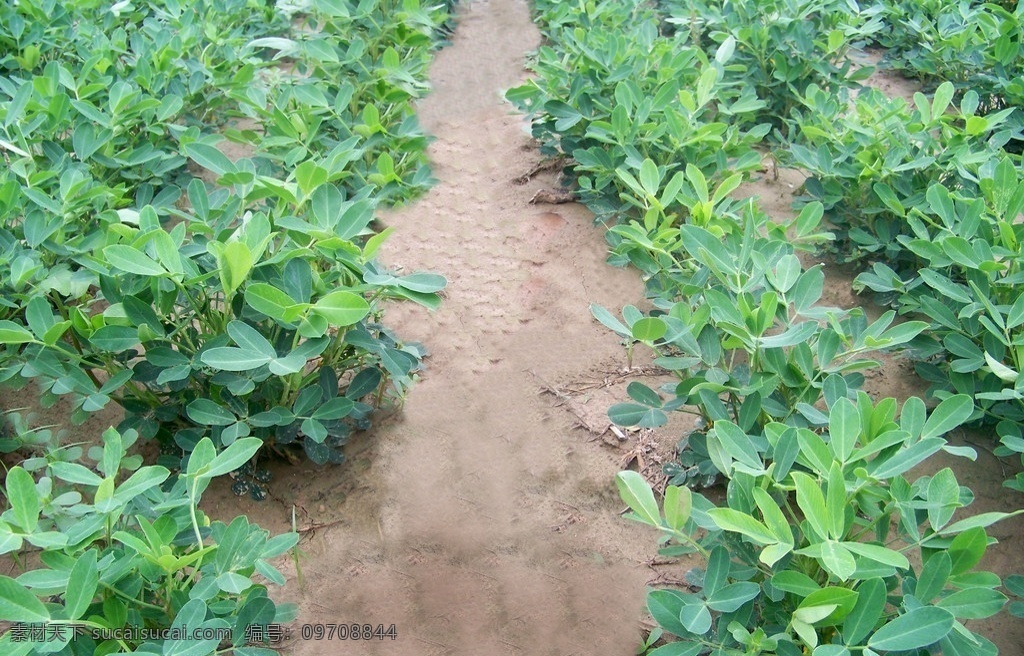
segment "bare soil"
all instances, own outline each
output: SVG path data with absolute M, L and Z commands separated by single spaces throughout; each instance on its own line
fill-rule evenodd
M 450 280 L 445 302 L 436 313 L 401 304 L 388 309 L 387 322 L 406 338 L 426 343 L 433 355 L 401 412 L 353 440 L 344 467 L 274 465 L 269 499 L 261 504 L 231 495 L 227 480 L 216 483 L 203 502 L 208 513 L 225 521 L 241 513 L 276 533 L 295 527 L 302 533 L 300 567 L 285 558 L 280 564 L 290 581 L 274 597 L 299 603 L 300 616 L 281 648 L 285 654 L 462 655 L 632 655 L 641 637 L 645 584 L 667 585 L 683 577 L 687 563 L 655 564 L 656 534 L 619 516 L 624 509 L 614 488 L 613 473 L 626 466 L 642 469 L 654 479 L 689 424 L 681 419 L 658 431 L 616 432 L 608 425 L 606 407 L 625 398 L 625 384 L 638 377 L 655 387 L 656 372 L 639 359 L 629 367 L 619 339 L 592 319 L 588 306 L 595 302 L 615 312 L 625 304 L 643 304 L 643 287 L 636 272 L 608 267 L 602 232 L 582 205 L 530 203 L 538 194 L 558 187 L 557 171 L 542 171 L 522 182 L 542 162 L 525 122 L 501 97 L 504 90 L 524 79 L 524 57 L 541 42 L 524 0 L 477 0 L 461 4 L 453 43 L 439 53 L 430 72 L 433 91 L 418 107 L 424 127 L 436 138 L 429 150 L 438 184 L 421 200 L 381 217 L 397 230 L 383 249 L 383 258 L 411 270 L 439 271 Z M 930 463 L 936 469 L 950 465 L 978 497 L 973 512 L 1019 507 L 1024 498 L 1000 485 L 1014 467 L 991 456 L 991 435 L 964 435 L 979 451 L 978 463 L 949 458 Z M 781 168 L 743 187 L 770 214 L 788 213 L 804 176 Z M 895 356 L 868 379 L 867 390 L 875 397 L 921 395 L 926 390 L 907 362 Z M 301 639 L 302 624 L 395 624 L 397 639 L 334 642 Z M 990 533 L 1000 540 L 981 565 L 1004 575 L 1019 571 L 1024 519 L 997 524 Z M 885 311 L 849 288 L 855 272 L 826 262 L 827 286 L 823 303 L 842 307 L 863 306 L 872 318 Z M 1024 625 L 1003 614 L 977 626 L 1008 656 L 1024 655 Z M 69 434 L 69 440 L 96 435 L 121 418 L 113 407 Z M 901 77 L 884 72 L 876 78 L 884 91 L 909 97 L 915 88 Z M 4 397 L 4 406 L 35 405 L 31 393 Z M 68 410 L 60 404 L 43 415 L 63 425 Z

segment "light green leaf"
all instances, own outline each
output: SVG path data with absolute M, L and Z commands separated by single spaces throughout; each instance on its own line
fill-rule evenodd
M 802 472 L 792 472 L 792 477 L 796 486 L 797 496 L 797 504 L 814 530 L 822 540 L 829 535 L 828 527 L 829 523 L 824 496 L 817 482 L 808 475 Z
M 19 466 L 14 466 L 7 472 L 6 481 L 6 493 L 12 508 L 14 519 L 26 534 L 32 532 L 37 528 L 40 511 L 39 495 L 36 490 L 34 479 L 26 470 Z
M 859 410 L 849 398 L 841 398 L 834 403 L 829 414 L 829 430 L 830 440 L 829 445 L 832 452 L 839 461 L 846 463 L 856 444 L 862 429 Z
M 294 320 L 294 317 L 289 319 L 290 309 L 297 305 L 295 300 L 283 291 L 267 283 L 254 283 L 247 286 L 244 297 L 247 303 L 255 310 L 276 320 L 287 322 Z
M 692 509 L 692 494 L 688 487 L 684 487 L 669 485 L 666 489 L 664 499 L 664 512 L 666 521 L 670 528 L 681 531 L 689 520 Z
M 838 606 L 835 604 L 822 604 L 813 606 L 799 608 L 793 611 L 793 617 L 798 620 L 808 625 L 812 625 L 823 620 L 834 612 Z
M 251 579 L 235 572 L 228 571 L 221 574 L 216 579 L 219 589 L 230 594 L 241 594 L 253 586 Z
M 871 637 L 867 643 L 870 648 L 880 651 L 899 651 L 917 649 L 935 644 L 949 633 L 955 620 L 954 615 L 947 610 L 930 606 L 924 606 L 910 611 L 895 618 L 879 629 Z
M 736 532 L 746 536 L 758 544 L 767 545 L 778 541 L 772 532 L 763 524 L 749 515 L 730 508 L 715 508 L 708 511 L 709 515 L 718 526 L 724 530 Z
M 1021 514 L 1024 510 L 1018 510 L 1010 513 L 1000 512 L 987 512 L 972 516 L 954 523 L 937 532 L 940 536 L 953 535 L 975 528 L 983 528 L 1002 520 Z
M 97 554 L 95 549 L 89 549 L 76 560 L 70 572 L 65 597 L 65 611 L 67 615 L 67 619 L 74 620 L 81 618 L 91 604 L 98 588 Z
M 715 423 L 714 427 L 709 435 L 709 439 L 718 439 L 729 455 L 735 460 L 742 463 L 755 470 L 764 470 L 764 464 L 761 460 L 752 441 L 740 427 L 729 421 L 720 421 Z
M 842 633 L 845 643 L 850 646 L 859 646 L 864 638 L 871 633 L 882 616 L 886 603 L 886 589 L 884 581 L 878 577 L 863 582 L 857 589 L 858 597 L 855 605 L 850 614 L 846 617 L 842 626 Z
M 826 540 L 821 545 L 821 561 L 823 566 L 831 573 L 842 581 L 846 581 L 853 575 L 856 570 L 856 562 L 850 551 L 841 543 L 831 540 Z
M 763 489 L 755 487 L 752 493 L 755 501 L 762 514 L 766 525 L 779 542 L 790 547 L 794 546 L 794 536 L 789 522 L 776 501 Z
M 220 278 L 222 286 L 226 294 L 233 294 L 247 278 L 254 265 L 252 253 L 247 245 L 240 241 L 231 241 L 224 246 L 217 256 Z
M 245 350 L 258 353 L 269 358 L 274 358 L 278 356 L 273 346 L 257 329 L 242 321 L 235 320 L 229 323 L 227 329 L 228 334 L 235 342 L 240 347 Z
M 0 574 L 0 618 L 7 621 L 16 622 L 36 623 L 49 621 L 51 617 L 49 612 L 40 600 L 23 586 L 9 577 Z
M 830 469 L 826 494 L 826 505 L 828 513 L 828 521 L 829 535 L 835 539 L 840 539 L 846 534 L 846 504 L 847 492 L 842 467 L 838 462 L 833 462 L 832 468 Z
M 184 146 L 185 154 L 202 167 L 220 176 L 227 172 L 236 170 L 235 165 L 218 149 L 214 146 L 199 142 L 193 142 Z
M 927 604 L 940 594 L 947 582 L 951 573 L 952 565 L 950 555 L 945 551 L 940 551 L 930 556 L 923 566 L 914 591 L 915 597 L 922 603 Z
M 877 562 L 897 568 L 905 570 L 910 567 L 910 563 L 904 555 L 894 550 L 878 545 L 847 541 L 841 543 L 843 547 L 856 554 Z
M 222 406 L 211 400 L 207 399 L 196 399 L 186 407 L 186 412 L 191 420 L 201 425 L 214 426 L 226 426 L 232 424 L 237 420 L 234 414 Z
M 99 349 L 113 353 L 121 352 L 140 344 L 138 329 L 125 326 L 108 325 L 99 329 L 89 338 L 89 342 Z
M 364 298 L 352 292 L 339 290 L 322 297 L 313 305 L 312 311 L 325 319 L 335 326 L 342 327 L 352 325 L 358 322 L 368 315 L 370 311 L 370 306 Z
M 661 525 L 661 516 L 651 487 L 638 472 L 628 470 L 619 472 L 616 476 L 616 483 L 621 498 L 639 517 L 642 521 L 656 527 Z
M 144 253 L 134 248 L 121 244 L 114 244 L 103 249 L 104 256 L 110 265 L 125 272 L 140 275 L 158 277 L 165 276 L 168 272 L 161 265 Z
M 963 394 L 958 394 L 945 399 L 932 411 L 924 425 L 921 435 L 922 439 L 941 436 L 959 426 L 969 418 L 974 410 L 974 403 L 970 396 Z
M 0 344 L 18 344 L 27 343 L 33 341 L 33 334 L 23 327 L 9 320 L 0 320 Z
M 246 371 L 258 368 L 269 363 L 273 358 L 260 352 L 234 347 L 215 347 L 202 352 L 200 359 L 203 363 L 213 368 L 225 371 Z
M 1019 376 L 1019 373 L 995 359 L 986 351 L 984 355 L 986 363 L 994 374 L 1003 381 L 1009 383 L 1014 383 Z
M 996 614 L 1002 609 L 1008 599 L 1005 595 L 995 590 L 980 587 L 960 590 L 938 601 L 935 606 L 946 609 L 959 619 L 983 619 Z
M 711 610 L 727 613 L 736 611 L 745 603 L 758 596 L 762 590 L 758 584 L 750 582 L 738 582 L 724 586 L 709 596 L 706 603 Z
M 639 341 L 649 343 L 657 340 L 664 336 L 667 331 L 667 325 L 661 319 L 654 317 L 646 317 L 633 324 L 632 329 L 633 338 Z
M 237 469 L 250 460 L 263 445 L 262 439 L 253 437 L 247 437 L 238 439 L 214 457 L 203 476 L 214 477 L 228 473 Z

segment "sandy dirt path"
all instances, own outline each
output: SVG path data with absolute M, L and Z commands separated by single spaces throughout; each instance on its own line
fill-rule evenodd
M 631 654 L 637 644 L 645 582 L 652 573 L 639 564 L 654 555 L 656 535 L 622 519 L 612 477 L 619 467 L 616 451 L 587 444 L 587 433 L 573 428 L 573 417 L 540 392 L 543 380 L 555 384 L 623 366 L 626 356 L 616 337 L 592 320 L 588 307 L 592 301 L 614 308 L 643 299 L 638 275 L 605 265 L 606 246 L 587 211 L 577 206 L 543 207 L 527 203 L 537 189 L 555 184 L 550 175 L 520 186 L 510 182 L 540 161 L 520 117 L 500 95 L 524 77 L 524 57 L 541 39 L 523 0 L 483 0 L 462 5 L 452 44 L 440 52 L 431 70 L 432 92 L 419 107 L 425 128 L 437 138 L 430 150 L 438 183 L 423 199 L 382 219 L 396 230 L 383 255 L 410 270 L 436 270 L 450 279 L 446 302 L 436 314 L 412 307 L 392 308 L 387 320 L 404 337 L 424 342 L 432 352 L 423 380 L 414 387 L 400 416 L 374 433 L 370 450 L 352 461 L 355 483 L 346 492 L 344 505 L 321 505 L 321 520 L 342 520 L 305 541 L 304 591 L 293 596 L 301 605 L 300 623 L 349 622 L 396 625 L 399 639 L 344 644 L 345 654 L 558 654 Z M 288 652 L 299 654 L 333 653 L 341 645 L 292 639 Z

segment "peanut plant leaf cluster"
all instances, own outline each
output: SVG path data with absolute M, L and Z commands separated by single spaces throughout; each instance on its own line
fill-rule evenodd
M 908 103 L 859 86 L 871 70 L 851 67 L 849 53 L 892 32 L 880 3 L 794 1 L 765 3 L 669 2 L 638 6 L 627 3 L 537 3 L 537 18 L 548 39 L 534 62 L 535 79 L 507 93 L 529 115 L 542 146 L 567 158 L 567 178 L 607 227 L 611 264 L 638 268 L 646 284 L 648 309 L 591 307 L 594 318 L 620 337 L 630 354 L 640 344 L 674 380 L 657 388 L 632 381 L 627 399 L 609 408 L 609 419 L 623 427 L 660 428 L 674 411 L 698 414 L 695 430 L 681 440 L 679 461 L 664 466 L 670 481 L 661 503 L 638 472 L 619 473 L 618 488 L 634 519 L 660 529 L 663 556 L 697 555 L 703 565 L 686 573 L 687 589 L 649 590 L 647 607 L 657 626 L 638 651 L 663 656 L 718 654 L 996 654 L 996 646 L 966 623 L 999 613 L 1020 582 L 976 569 L 991 541 L 986 528 L 1017 513 L 969 513 L 974 494 L 948 468 L 926 477 L 910 473 L 941 451 L 974 459 L 974 449 L 949 445 L 943 435 L 984 415 L 999 419 L 1003 453 L 1024 451 L 1017 418 L 1016 267 L 1019 161 L 1011 152 L 1018 133 L 1013 109 L 988 105 L 978 93 L 946 83 Z M 870 321 L 862 311 L 823 306 L 823 270 L 803 265 L 798 253 L 823 248 L 873 265 L 857 282 L 889 296 L 896 308 Z M 776 219 L 736 192 L 761 162 L 758 147 L 771 134 L 772 156 L 809 174 L 795 217 Z M 927 360 L 919 370 L 935 384 L 931 412 L 920 398 L 874 400 L 862 390 L 865 371 L 879 366 L 882 350 L 904 348 Z M 651 121 L 685 111 L 692 139 L 680 140 L 669 120 Z M 728 491 L 717 504 L 694 489 L 724 478 Z M 694 63 L 682 74 L 660 48 Z
M 27 626 L 46 624 L 46 632 L 12 629 L 0 637 L 0 644 L 12 654 L 217 653 L 226 648 L 240 654 L 277 654 L 259 641 L 253 628 L 294 619 L 297 607 L 275 602 L 268 596 L 267 582 L 282 586 L 286 579 L 270 561 L 294 549 L 299 536 L 293 532 L 273 537 L 241 515 L 227 524 L 209 519 L 197 506 L 211 479 L 244 465 L 262 445 L 257 438 L 241 438 L 218 454 L 208 437 L 196 445 L 186 473 L 176 478 L 163 466 L 141 464 L 126 453 L 139 435 L 110 429 L 103 436 L 103 443 L 82 454 L 82 446 L 62 447 L 51 441 L 40 455 L 8 470 L 4 490 L 8 507 L 0 517 L 0 553 L 24 553 L 39 562 L 16 577 L 0 576 L 0 618 Z M 135 639 L 125 628 L 148 629 L 151 637 L 165 631 L 166 638 Z M 183 629 L 210 630 L 206 639 Z
M 252 434 L 278 450 L 297 448 L 316 463 L 339 462 L 350 433 L 368 427 L 373 408 L 400 403 L 426 354 L 422 346 L 405 343 L 381 322 L 385 303 L 400 299 L 436 309 L 445 278 L 429 272 L 394 273 L 375 258 L 388 233 L 371 228 L 377 206 L 407 201 L 429 184 L 424 137 L 417 124 L 412 102 L 426 92 L 425 71 L 447 15 L 445 6 L 423 6 L 416 0 L 347 2 L 324 0 L 283 8 L 227 0 L 213 3 L 154 3 L 105 5 L 98 23 L 91 3 L 21 3 L 0 9 L 0 21 L 11 44 L 0 71 L 0 143 L 10 164 L 0 181 L 0 379 L 19 384 L 35 380 L 46 406 L 70 394 L 78 421 L 116 400 L 128 413 L 123 427 L 159 439 L 168 451 L 166 466 L 208 436 L 219 449 Z M 226 156 L 228 141 L 248 156 Z M 39 21 L 51 9 L 55 19 Z
M 37 386 L 43 408 L 69 396 L 76 422 L 116 402 L 126 411 L 123 424 L 102 434 L 102 443 L 85 449 L 21 412 L 6 412 L 0 448 L 10 462 L 2 489 L 0 552 L 17 566 L 0 579 L 0 619 L 15 624 L 0 640 L 10 654 L 276 654 L 264 629 L 296 619 L 297 606 L 272 600 L 267 586 L 286 583 L 278 561 L 289 554 L 298 565 L 297 532 L 273 536 L 242 515 L 228 522 L 211 521 L 198 506 L 212 479 L 232 473 L 236 488 L 260 499 L 266 472 L 252 466 L 260 451 L 302 452 L 314 463 L 342 462 L 350 434 L 369 427 L 375 408 L 400 404 L 422 365 L 424 346 L 403 341 L 382 323 L 386 303 L 403 300 L 436 310 L 446 279 L 432 272 L 391 270 L 376 259 L 391 230 L 374 230 L 376 209 L 410 200 L 432 182 L 412 102 L 426 92 L 425 69 L 445 35 L 451 2 L 318 0 L 273 4 L 241 0 L 125 2 L 27 0 L 0 6 L 0 149 L 7 164 L 0 173 L 0 382 Z M 162 445 L 157 464 L 143 464 L 138 442 L 155 437 Z

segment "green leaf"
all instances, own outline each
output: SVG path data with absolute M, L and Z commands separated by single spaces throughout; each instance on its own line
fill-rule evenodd
M 609 419 L 618 426 L 638 426 L 648 428 L 653 428 L 665 425 L 669 419 L 661 409 L 629 403 L 619 403 L 611 406 L 608 411 Z
M 842 581 L 846 581 L 853 575 L 856 570 L 856 562 L 850 551 L 841 543 L 831 540 L 826 540 L 821 545 L 821 561 L 824 567 L 831 573 Z
M 783 591 L 795 594 L 800 597 L 805 597 L 822 588 L 816 582 L 805 574 L 792 570 L 784 570 L 774 575 L 771 580 L 772 585 L 776 588 Z
M 713 594 L 726 585 L 732 565 L 731 558 L 729 551 L 725 546 L 720 544 L 712 549 L 709 555 L 703 579 L 703 592 L 705 597 Z
M 632 337 L 632 331 L 628 328 L 606 309 L 593 303 L 590 307 L 591 312 L 595 319 L 622 337 Z
M 207 477 L 214 477 L 228 473 L 237 469 L 250 460 L 263 445 L 262 439 L 252 437 L 246 437 L 238 439 L 220 453 L 210 462 L 208 470 L 203 473 Z
M 944 527 L 951 519 L 956 509 L 961 505 L 959 500 L 960 490 L 958 483 L 952 470 L 947 467 L 933 475 L 929 482 L 927 490 L 928 512 L 929 521 L 933 529 L 937 531 Z
M 667 325 L 661 319 L 654 317 L 646 317 L 633 324 L 632 329 L 632 335 L 634 339 L 643 342 L 651 343 L 663 337 L 667 331 Z
M 0 320 L 0 344 L 19 344 L 33 342 L 33 334 L 23 327 L 9 320 Z
M 663 590 L 651 590 L 647 595 L 647 608 L 657 623 L 667 631 L 678 636 L 687 636 L 688 630 L 680 620 L 680 614 L 684 607 L 693 603 L 681 591 Z
M 724 586 L 709 596 L 706 602 L 708 607 L 712 610 L 728 613 L 736 611 L 745 603 L 758 596 L 762 590 L 758 584 L 750 582 L 739 582 Z
M 90 486 L 98 486 L 103 479 L 94 472 L 80 464 L 60 461 L 56 461 L 50 464 L 50 468 L 53 475 L 62 480 L 71 483 Z
M 221 574 L 216 579 L 218 587 L 221 591 L 233 594 L 241 594 L 253 586 L 251 579 L 235 572 L 228 571 Z
M 856 444 L 862 430 L 860 413 L 855 404 L 847 398 L 841 398 L 834 403 L 829 413 L 829 422 L 830 448 L 836 459 L 843 463 L 847 462 Z
M 817 482 L 808 475 L 802 472 L 792 472 L 792 477 L 796 486 L 797 498 L 797 503 L 807 520 L 821 539 L 825 538 L 829 535 L 828 528 L 829 521 L 824 496 Z
M 656 391 L 637 381 L 631 381 L 627 387 L 627 394 L 636 401 L 642 404 L 650 407 L 661 408 L 663 405 L 663 401 Z
M 158 263 L 140 250 L 121 244 L 114 244 L 103 249 L 104 256 L 110 265 L 125 272 L 139 275 L 157 277 L 165 276 L 168 272 Z
M 858 592 L 842 587 L 827 587 L 811 593 L 799 604 L 799 608 L 811 608 L 817 606 L 831 606 L 833 611 L 815 622 L 821 622 L 827 625 L 834 625 L 846 618 L 853 610 L 859 596 Z
M 0 575 L 0 618 L 10 622 L 40 623 L 49 621 L 51 617 L 48 611 L 41 601 L 23 586 L 9 577 Z
M 233 294 L 247 278 L 254 265 L 252 252 L 246 244 L 240 241 L 231 241 L 225 245 L 217 256 L 220 278 L 223 290 L 228 294 Z
M 959 619 L 983 619 L 996 614 L 1002 609 L 1007 600 L 1006 596 L 995 590 L 984 588 L 968 588 L 954 593 L 938 601 L 935 606 L 946 609 Z
M 237 420 L 235 415 L 224 407 L 209 399 L 197 399 L 186 406 L 186 413 L 191 420 L 201 425 L 214 426 L 226 426 L 232 424 Z
M 76 620 L 83 616 L 92 602 L 97 590 L 99 581 L 97 566 L 97 554 L 95 549 L 89 549 L 76 560 L 70 572 L 65 597 L 65 611 L 69 620 Z
M 269 358 L 273 358 L 277 357 L 276 351 L 272 345 L 257 329 L 242 321 L 235 320 L 228 324 L 227 331 L 229 335 L 239 347 L 245 350 L 258 353 Z
M 778 292 L 784 294 L 790 290 L 799 278 L 802 270 L 799 260 L 795 255 L 789 254 L 780 259 L 774 270 L 768 272 L 767 276 L 769 280 Z
M 342 215 L 345 206 L 343 194 L 334 184 L 321 184 L 315 188 L 311 198 L 311 208 L 318 225 L 325 228 L 332 227 L 338 222 Z
M 650 159 L 645 159 L 642 163 L 639 170 L 639 179 L 644 191 L 652 197 L 656 197 L 660 189 L 661 175 L 656 164 Z
M 844 621 L 842 628 L 842 633 L 845 643 L 851 647 L 860 645 L 863 639 L 871 633 L 882 616 L 886 603 L 886 589 L 884 581 L 878 577 L 863 582 L 857 589 L 858 597 L 855 605 Z
M 199 142 L 194 142 L 184 145 L 185 154 L 202 167 L 220 176 L 228 172 L 233 172 L 237 170 L 235 166 L 227 156 L 214 146 Z
M 447 279 L 443 276 L 438 274 L 419 272 L 397 278 L 397 284 L 402 287 L 411 291 L 421 293 L 435 293 L 443 290 L 447 285 Z
M 951 631 L 956 618 L 947 610 L 930 606 L 924 606 L 910 611 L 893 619 L 873 634 L 867 643 L 870 648 L 877 651 L 899 651 L 917 649 L 937 643 Z
M 718 439 L 732 458 L 756 470 L 764 470 L 764 464 L 761 460 L 753 443 L 743 430 L 730 421 L 715 422 L 714 427 L 709 435 L 709 439 Z
M 689 520 L 692 509 L 692 496 L 691 491 L 688 487 L 684 487 L 669 485 L 666 489 L 664 499 L 664 512 L 666 521 L 670 528 L 681 531 Z
M 951 573 L 952 565 L 950 555 L 945 551 L 939 551 L 933 555 L 924 563 L 913 594 L 920 602 L 927 604 L 940 594 L 947 582 Z
M 616 483 L 621 498 L 639 517 L 642 521 L 656 527 L 661 526 L 661 518 L 657 503 L 651 488 L 642 475 L 634 471 L 621 471 L 616 476 Z
M 170 471 L 163 466 L 147 466 L 139 469 L 117 487 L 114 493 L 114 498 L 127 501 L 138 495 L 163 483 L 170 475 Z
M 33 477 L 23 467 L 15 466 L 8 471 L 6 479 L 6 488 L 7 496 L 12 508 L 14 519 L 25 533 L 32 533 L 37 528 L 40 511 L 39 496 L 36 489 Z
M 292 309 L 299 305 L 287 293 L 267 283 L 254 283 L 247 286 L 244 295 L 245 301 L 255 310 L 273 319 L 287 323 L 294 321 L 297 316 L 292 316 Z
M 791 547 L 794 545 L 794 538 L 791 526 L 778 504 L 765 490 L 755 486 L 752 492 L 755 502 L 760 510 L 766 525 L 780 542 Z
M 883 546 L 863 543 L 846 541 L 841 543 L 845 548 L 854 553 L 874 561 L 900 569 L 906 570 L 910 567 L 910 563 L 904 555 L 896 551 Z
M 352 325 L 358 322 L 368 315 L 370 311 L 370 307 L 366 300 L 357 294 L 347 291 L 336 291 L 320 298 L 313 306 L 312 311 L 325 319 L 335 326 L 342 327 Z
M 1024 508 L 1010 513 L 1000 512 L 987 512 L 972 516 L 954 523 L 937 532 L 940 535 L 950 535 L 960 533 L 975 528 L 983 528 L 1002 520 L 1024 513 Z M 957 570 L 953 573 L 960 573 Z
M 101 350 L 113 353 L 121 352 L 140 344 L 138 329 L 125 326 L 108 325 L 99 329 L 89 338 L 89 342 Z
M 988 546 L 988 537 L 983 527 L 974 527 L 963 531 L 951 541 L 947 553 L 950 560 L 950 575 L 956 575 L 965 573 L 977 565 L 981 560 Z
M 355 404 L 351 399 L 344 397 L 335 397 L 315 410 L 311 416 L 314 419 L 324 421 L 337 420 L 348 416 L 355 406 Z
M 246 371 L 258 368 L 269 363 L 273 358 L 260 352 L 234 347 L 215 347 L 202 352 L 200 359 L 206 365 L 222 371 Z
M 772 532 L 763 524 L 749 515 L 730 508 L 713 508 L 707 513 L 719 527 L 724 530 L 736 532 L 746 536 L 759 545 L 768 545 L 778 541 Z
M 846 504 L 847 492 L 841 464 L 834 461 L 829 473 L 826 494 L 826 504 L 828 515 L 828 521 L 829 535 L 836 540 L 840 539 L 846 534 Z
M 876 479 L 885 480 L 906 472 L 938 451 L 945 445 L 945 439 L 933 437 L 921 441 L 899 451 L 886 459 L 877 458 L 870 463 L 868 467 L 869 474 Z
M 704 645 L 699 642 L 680 641 L 669 643 L 655 649 L 653 651 L 647 652 L 647 656 L 699 656 L 704 649 Z
M 787 347 L 806 342 L 809 338 L 819 330 L 818 324 L 812 321 L 807 321 L 793 325 L 781 334 L 761 338 L 760 343 L 763 348 L 776 348 Z
M 703 635 L 709 631 L 712 625 L 712 618 L 708 607 L 703 604 L 696 603 L 683 606 L 678 617 L 689 633 L 697 635 Z
M 974 411 L 974 403 L 970 396 L 963 394 L 958 394 L 945 399 L 932 411 L 924 425 L 921 435 L 922 439 L 933 437 L 938 437 L 945 434 L 964 423 Z

